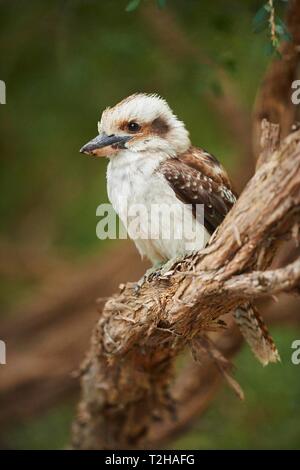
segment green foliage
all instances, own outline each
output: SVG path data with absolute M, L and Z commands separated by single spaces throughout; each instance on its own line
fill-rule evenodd
M 292 37 L 285 24 L 280 18 L 277 18 L 276 30 L 281 40 L 290 41 L 292 40 Z
M 166 0 L 157 0 L 157 3 L 160 8 L 164 8 L 166 5 Z
M 132 12 L 136 10 L 140 5 L 141 4 L 141 0 L 131 0 L 128 4 L 126 8 L 127 13 L 128 12 Z M 164 8 L 166 5 L 166 0 L 156 0 L 157 6 L 160 8 Z
M 269 31 L 270 35 L 270 41 L 265 48 L 267 55 L 275 55 L 280 58 L 279 48 L 282 41 L 291 41 L 291 36 L 286 26 L 280 17 L 275 12 L 275 2 L 287 2 L 287 0 L 269 0 L 261 6 L 256 13 L 252 21 L 253 32 L 258 33 Z M 142 0 L 130 0 L 126 8 L 126 12 L 134 12 L 140 5 Z M 220 15 L 215 25 L 222 28 L 227 27 L 227 24 L 223 22 L 224 16 Z M 163 9 L 166 5 L 166 0 L 156 0 L 157 6 Z M 214 79 L 214 84 L 217 82 Z
M 259 9 L 255 15 L 252 22 L 253 26 L 253 30 L 255 33 L 268 32 L 269 36 L 269 42 L 265 48 L 266 53 L 269 55 L 275 55 L 278 57 L 280 57 L 279 49 L 282 41 L 291 41 L 291 36 L 286 26 L 280 17 L 275 11 L 275 4 L 279 3 L 279 0 L 273 0 L 273 2 L 268 1 L 261 7 Z
M 4 436 L 3 436 L 5 448 L 9 449 L 28 450 L 39 450 L 56 449 L 60 450 L 66 447 L 69 443 L 69 438 L 71 426 L 75 411 L 75 407 L 72 402 L 62 404 L 45 412 L 41 417 L 33 419 L 27 423 L 19 426 L 12 426 L 7 429 Z
M 266 29 L 267 29 L 268 25 L 269 11 L 269 6 L 268 4 L 264 4 L 257 12 L 254 17 L 253 20 L 253 31 L 256 33 L 260 32 Z
M 291 342 L 300 335 L 299 329 L 281 327 L 272 331 L 281 355 L 282 362 L 278 364 L 271 364 L 264 368 L 257 362 L 247 346 L 245 345 L 241 354 L 233 360 L 236 367 L 235 377 L 245 391 L 245 398 L 243 402 L 239 401 L 232 391 L 225 385 L 212 406 L 208 410 L 198 421 L 189 432 L 175 441 L 172 447 L 176 449 L 299 449 L 300 421 L 300 403 L 299 399 L 300 387 L 300 381 L 299 366 L 291 364 Z
M 141 0 L 131 0 L 128 4 L 126 8 L 127 13 L 128 12 L 131 12 L 137 9 L 141 2 Z

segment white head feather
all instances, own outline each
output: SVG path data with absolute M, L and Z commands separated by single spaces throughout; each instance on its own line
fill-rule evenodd
M 178 119 L 164 99 L 155 94 L 149 94 L 139 93 L 130 96 L 111 108 L 107 108 L 103 113 L 98 126 L 99 133 L 105 132 L 106 134 L 127 135 L 126 129 L 122 128 L 122 124 L 130 122 L 136 122 L 141 125 L 147 126 L 148 132 L 129 141 L 125 146 L 133 152 L 150 151 L 164 151 L 171 156 L 184 152 L 191 145 L 188 132 L 185 127 L 184 123 Z M 162 133 L 151 131 L 151 124 L 157 119 L 166 124 L 166 132 Z

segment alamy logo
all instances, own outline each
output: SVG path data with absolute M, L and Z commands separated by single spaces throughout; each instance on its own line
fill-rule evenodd
M 4 341 L 0 340 L 0 365 L 5 365 L 6 363 L 6 345 Z
M 187 250 L 195 249 L 195 246 L 203 246 L 205 243 L 204 214 L 204 205 L 200 204 L 191 205 L 175 204 L 131 204 L 127 206 L 124 202 L 122 212 L 122 223 L 118 225 L 117 220 L 117 216 L 111 204 L 100 204 L 97 208 L 96 213 L 101 219 L 97 224 L 96 231 L 97 237 L 102 240 L 107 239 L 125 239 L 129 235 L 132 240 L 183 240 Z
M 292 354 L 291 359 L 292 363 L 295 365 L 299 365 L 300 363 L 300 340 L 294 340 L 291 346 L 291 348 L 295 350 Z
M 2 80 L 0 80 L 0 104 L 6 104 L 6 85 L 4 81 Z
M 300 80 L 296 80 L 292 82 L 292 89 L 296 90 L 292 93 L 291 98 L 293 104 L 295 105 L 299 105 L 300 103 Z

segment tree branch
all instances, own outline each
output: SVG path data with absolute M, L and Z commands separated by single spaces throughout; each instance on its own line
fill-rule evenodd
M 251 273 L 232 277 L 232 278 L 224 283 L 224 292 L 228 292 L 229 295 L 237 295 L 238 297 L 242 296 L 244 298 L 257 298 L 261 296 L 272 295 L 282 292 L 288 292 L 293 290 L 297 290 L 300 286 L 300 259 L 297 259 L 296 261 L 285 267 L 280 269 L 267 271 L 263 272 L 259 271 L 255 271 Z
M 188 342 L 209 330 L 224 326 L 219 320 L 219 316 L 230 312 L 244 301 L 246 296 L 256 297 L 281 291 L 288 291 L 297 286 L 299 281 L 299 262 L 278 270 L 262 273 L 269 265 L 277 245 L 294 231 L 292 227 L 299 226 L 300 212 L 300 130 L 287 137 L 277 149 L 265 159 L 233 208 L 215 234 L 210 244 L 206 249 L 179 262 L 166 274 L 159 273 L 142 287 L 137 296 L 132 285 L 123 286 L 121 292 L 108 300 L 93 334 L 92 345 L 82 369 L 82 398 L 79 408 L 79 413 L 73 429 L 73 448 L 126 448 L 142 446 L 156 416 L 164 417 L 175 408 L 170 392 L 175 358 Z

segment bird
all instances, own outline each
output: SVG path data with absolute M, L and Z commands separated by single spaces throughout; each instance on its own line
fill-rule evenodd
M 98 157 L 109 157 L 107 169 L 107 190 L 109 199 L 114 209 L 127 229 L 129 236 L 133 239 L 140 254 L 148 258 L 154 267 L 182 257 L 192 252 L 203 249 L 236 201 L 236 197 L 226 171 L 216 157 L 202 148 L 193 146 L 186 126 L 173 112 L 166 100 L 156 94 L 136 93 L 122 100 L 117 104 L 104 110 L 98 125 L 98 135 L 80 149 L 81 153 Z M 263 365 L 280 360 L 278 351 L 257 309 L 248 302 L 235 310 L 234 316 L 241 332 L 256 356 Z M 137 223 L 133 223 L 136 207 L 142 207 L 144 211 Z M 188 220 L 188 230 L 182 230 L 183 220 Z M 153 207 L 163 208 L 160 214 L 153 212 Z M 171 229 L 169 222 L 171 206 L 173 221 Z M 203 212 L 196 211 L 198 206 L 204 208 Z

